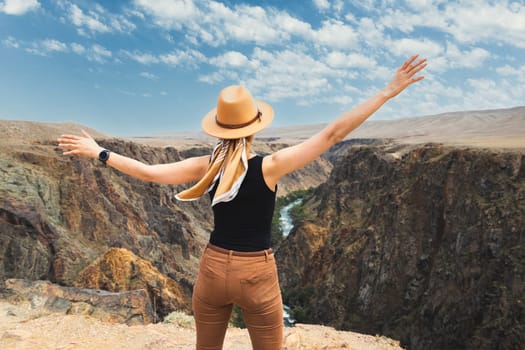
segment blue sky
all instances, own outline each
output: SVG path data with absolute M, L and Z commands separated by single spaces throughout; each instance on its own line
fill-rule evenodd
M 151 135 L 159 133 L 199 129 L 201 117 L 215 105 L 218 92 L 229 84 L 245 84 L 255 97 L 271 104 L 276 112 L 273 127 L 327 122 L 382 88 L 400 64 L 413 53 L 419 53 L 430 61 L 425 80 L 391 101 L 373 116 L 375 120 L 411 117 L 453 111 L 504 108 L 525 105 L 525 1 L 481 0 L 452 1 L 432 0 L 366 0 L 354 1 L 301 0 L 275 1 L 143 0 L 121 1 L 55 0 L 0 0 L 0 118 L 55 122 L 70 121 L 83 124 L 115 136 Z

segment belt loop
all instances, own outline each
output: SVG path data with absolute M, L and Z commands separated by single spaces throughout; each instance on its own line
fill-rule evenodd
M 265 256 L 265 261 L 267 264 L 268 260 L 268 250 L 264 250 Z
M 228 259 L 228 263 L 230 263 L 232 259 L 233 251 L 234 250 L 229 250 Z

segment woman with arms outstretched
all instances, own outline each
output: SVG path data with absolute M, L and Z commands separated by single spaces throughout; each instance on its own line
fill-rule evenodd
M 85 156 L 98 159 L 117 170 L 142 180 L 165 184 L 179 184 L 197 182 L 192 187 L 176 195 L 178 200 L 192 200 L 209 193 L 214 214 L 214 229 L 201 259 L 198 276 L 194 286 L 192 304 L 197 330 L 197 349 L 221 349 L 233 305 L 237 304 L 241 308 L 250 336 L 253 348 L 257 350 L 281 350 L 283 332 L 282 303 L 275 261 L 270 247 L 271 224 L 278 182 L 283 176 L 309 164 L 332 146 L 342 140 L 385 103 L 410 85 L 421 80 L 424 76 L 416 76 L 426 65 L 426 60 L 415 55 L 399 67 L 391 81 L 374 96 L 346 112 L 330 123 L 321 131 L 303 142 L 262 157 L 251 152 L 251 144 L 255 134 L 269 125 L 273 118 L 273 110 L 267 103 L 254 100 L 249 91 L 241 86 L 229 86 L 221 91 L 216 106 L 202 119 L 202 127 L 207 134 L 219 138 L 211 155 L 191 158 L 168 164 L 149 165 L 102 148 L 84 131 L 81 136 L 73 135 L 63 135 L 57 140 L 65 155 Z

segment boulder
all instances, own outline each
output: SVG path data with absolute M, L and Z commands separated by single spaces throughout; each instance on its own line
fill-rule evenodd
M 152 306 L 146 290 L 142 289 L 115 293 L 101 290 L 86 289 L 60 286 L 44 280 L 34 281 L 19 279 L 7 279 L 2 292 L 4 298 L 14 304 L 25 305 L 32 318 L 55 313 L 88 315 L 101 320 L 113 323 L 123 323 L 131 325 L 152 323 L 155 319 Z
M 188 313 L 192 310 L 189 301 L 191 297 L 179 283 L 172 279 L 164 275 L 150 262 L 140 258 L 128 250 L 123 248 L 112 248 L 80 272 L 79 276 L 74 282 L 74 286 L 84 288 L 101 289 L 114 292 L 129 291 L 140 289 L 147 290 L 154 312 L 161 318 L 174 311 L 183 311 Z

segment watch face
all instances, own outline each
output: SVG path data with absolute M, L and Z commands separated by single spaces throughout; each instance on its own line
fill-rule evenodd
M 104 150 L 99 153 L 99 160 L 103 161 L 104 162 L 108 160 L 109 156 L 109 152 L 108 150 Z

